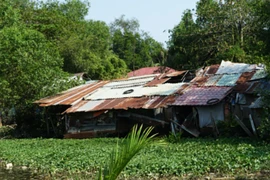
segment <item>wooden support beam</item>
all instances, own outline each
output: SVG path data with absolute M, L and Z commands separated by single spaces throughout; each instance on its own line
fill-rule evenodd
M 211 120 L 213 127 L 213 129 L 215 137 L 217 137 L 219 134 L 218 128 L 217 128 L 215 120 L 212 115 L 212 111 L 211 113 Z
M 251 124 L 252 130 L 255 136 L 257 137 L 257 132 L 255 126 L 254 121 L 251 114 L 249 114 L 249 119 Z
M 195 130 L 197 129 L 191 130 L 189 129 L 185 127 L 185 126 L 178 123 L 177 124 L 177 119 L 174 113 L 173 115 L 173 119 L 175 120 L 169 120 L 172 122 L 177 125 L 182 129 L 186 131 L 192 135 L 196 137 L 198 137 L 200 133 L 198 132 L 200 131 Z
M 235 115 L 235 118 L 237 122 L 244 130 L 250 137 L 253 137 L 253 135 L 245 125 L 242 121 L 242 119 L 241 121 L 237 115 Z

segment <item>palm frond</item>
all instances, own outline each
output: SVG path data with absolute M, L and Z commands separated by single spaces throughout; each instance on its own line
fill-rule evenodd
M 148 127 L 143 130 L 143 126 L 138 127 L 136 124 L 132 129 L 132 130 L 125 139 L 124 139 L 122 143 L 122 147 L 120 149 L 118 143 L 117 145 L 110 155 L 110 157 L 103 171 L 103 178 L 99 179 L 100 180 L 104 179 L 105 180 L 115 180 L 135 155 L 141 150 L 147 146 L 153 144 L 153 139 L 157 134 L 150 135 L 153 129 L 153 127 Z M 164 142 L 158 142 L 161 144 Z

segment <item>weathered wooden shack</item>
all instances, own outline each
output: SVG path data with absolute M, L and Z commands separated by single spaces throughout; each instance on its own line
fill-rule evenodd
M 42 99 L 35 102 L 42 107 L 46 107 L 49 113 L 54 108 L 53 114 L 57 112 L 59 121 L 65 121 L 65 138 L 79 138 L 94 137 L 102 135 L 126 133 L 136 123 L 140 123 L 155 126 L 159 133 L 171 131 L 175 133 L 183 130 L 197 137 L 206 130 L 210 130 L 216 135 L 220 134 L 216 124 L 222 121 L 230 121 L 233 117 L 239 124 L 247 134 L 251 136 L 256 135 L 256 129 L 259 125 L 259 119 L 255 112 L 253 105 L 258 97 L 257 89 L 262 87 L 262 81 L 266 76 L 264 67 L 253 64 L 235 63 L 228 61 L 222 61 L 221 64 L 209 66 L 198 70 L 195 77 L 188 71 L 177 71 L 169 69 L 167 73 L 152 73 L 145 75 L 141 75 L 144 71 L 150 73 L 144 69 L 136 73 L 141 76 L 135 76 L 135 73 L 128 78 L 106 81 L 90 81 L 83 85 L 70 89 L 55 96 Z M 52 120 L 47 120 L 47 126 L 54 129 Z
M 126 132 L 136 123 L 140 123 L 164 127 L 166 124 L 170 124 L 166 121 L 168 113 L 166 109 L 168 103 L 174 100 L 176 94 L 180 94 L 182 90 L 190 84 L 180 81 L 187 81 L 186 77 L 190 74 L 186 71 L 175 71 L 171 73 L 155 74 L 147 75 L 109 81 L 92 81 L 86 84 L 76 87 L 52 97 L 48 97 L 34 102 L 39 104 L 39 106 L 48 108 L 61 107 L 61 112 L 57 113 L 62 115 L 65 122 L 65 128 L 66 132 L 65 137 L 70 138 L 77 138 L 94 137 L 103 134 L 110 134 Z M 54 123 L 47 122 L 48 127 Z

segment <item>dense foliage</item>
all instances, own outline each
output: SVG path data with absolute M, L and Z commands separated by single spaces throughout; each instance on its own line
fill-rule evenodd
M 10 0 L 2 0 L 0 4 L 0 85 L 1 92 L 0 95 L 0 121 L 9 115 L 10 109 L 16 109 L 16 119 L 26 121 L 33 118 L 32 102 L 43 97 L 57 93 L 80 83 L 69 80 L 70 74 L 82 72 L 86 72 L 91 79 L 110 79 L 124 77 L 130 69 L 139 68 L 145 66 L 149 66 L 160 61 L 159 57 L 164 48 L 152 38 L 145 33 L 144 34 L 137 28 L 136 33 L 126 26 L 123 36 L 118 36 L 110 30 L 111 28 L 104 22 L 85 19 L 90 7 L 89 1 L 73 0 L 57 1 L 59 0 L 42 1 L 20 0 L 8 1 Z M 118 21 L 125 23 L 132 22 L 120 17 Z M 132 46 L 120 43 L 123 41 L 132 42 Z M 134 50 L 137 57 L 133 58 Z M 119 23 L 114 29 L 119 29 Z M 131 66 L 131 61 L 137 66 Z M 126 33 L 131 35 L 126 37 Z M 123 50 L 123 54 L 118 52 Z
M 229 60 L 234 62 L 257 63 L 263 63 L 268 64 L 270 56 L 269 41 L 269 34 L 270 30 L 269 23 L 269 12 L 270 2 L 266 0 L 254 0 L 250 1 L 244 0 L 240 0 L 236 1 L 232 0 L 219 1 L 215 0 L 201 0 L 196 3 L 198 4 L 194 13 L 190 10 L 185 11 L 179 24 L 171 30 L 171 36 L 168 44 L 169 52 L 168 64 L 174 67 L 185 69 L 185 68 L 194 69 L 204 65 L 207 65 L 215 63 L 219 64 L 221 60 Z
M 202 175 L 206 175 L 209 173 L 214 173 L 217 175 L 225 175 L 223 174 L 238 176 L 238 175 L 257 172 L 265 170 L 269 170 L 270 160 L 270 145 L 262 141 L 238 138 L 204 139 L 187 139 L 183 138 L 179 143 L 169 143 L 165 146 L 152 146 L 142 150 L 131 161 L 123 172 L 124 175 L 133 176 L 152 176 L 156 175 L 161 176 L 180 176 L 190 174 L 195 176 Z M 11 162 L 17 166 L 25 166 L 45 172 L 58 173 L 63 173 L 67 172 L 72 174 L 78 172 L 94 174 L 99 166 L 108 160 L 109 154 L 116 145 L 117 139 L 102 138 L 102 139 L 73 140 L 39 139 L 7 140 L 0 140 L 0 158 L 8 163 Z M 121 147 L 121 143 L 118 145 Z

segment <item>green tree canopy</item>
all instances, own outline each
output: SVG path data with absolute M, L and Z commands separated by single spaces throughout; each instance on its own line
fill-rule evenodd
M 37 99 L 56 92 L 60 90 L 56 83 L 61 80 L 67 75 L 62 70 L 63 61 L 53 44 L 47 41 L 43 34 L 37 31 L 29 29 L 23 26 L 14 26 L 5 28 L 0 31 L 0 67 L 1 93 L 0 98 L 1 106 L 8 107 L 15 105 L 22 106 L 31 103 Z
M 174 64 L 181 63 L 189 67 L 193 63 L 192 67 L 196 67 L 208 64 L 218 63 L 222 60 L 229 60 L 235 62 L 240 62 L 253 63 L 265 61 L 268 58 L 264 58 L 261 50 L 264 43 L 258 38 L 261 36 L 258 30 L 262 30 L 261 25 L 262 21 L 261 17 L 258 13 L 258 4 L 265 4 L 264 0 L 247 1 L 243 0 L 236 1 L 232 0 L 219 1 L 213 0 L 201 0 L 197 3 L 196 18 L 192 17 L 191 11 L 187 10 L 184 14 L 181 21 L 171 32 L 171 37 L 169 43 L 169 62 Z
M 161 43 L 159 43 L 152 38 L 145 32 L 140 32 L 138 20 L 134 19 L 126 19 L 123 15 L 117 19 L 112 23 L 111 22 L 110 28 L 112 36 L 112 49 L 114 53 L 124 60 L 130 70 L 134 70 L 143 67 L 152 66 L 156 64 L 164 62 L 164 57 L 165 51 Z

